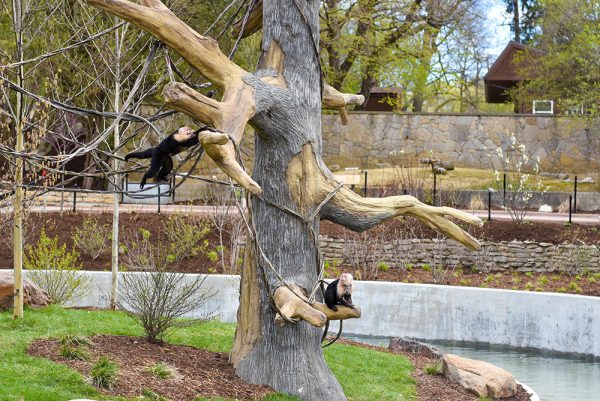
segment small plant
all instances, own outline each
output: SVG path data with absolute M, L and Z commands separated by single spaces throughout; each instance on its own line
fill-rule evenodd
M 427 272 L 431 271 L 431 266 L 429 264 L 425 264 L 422 266 L 422 270 L 427 271 Z
M 142 392 L 142 396 L 146 399 L 150 400 L 151 401 L 169 401 L 168 399 L 158 394 L 150 389 L 145 388 Z
M 57 237 L 51 238 L 46 235 L 44 228 L 42 228 L 39 239 L 35 247 L 29 247 L 23 261 L 24 267 L 29 270 L 28 277 L 36 284 L 47 292 L 52 302 L 56 304 L 63 304 L 83 294 L 89 286 L 89 279 L 85 274 L 81 272 L 81 266 L 78 260 L 79 254 L 75 251 L 67 252 L 66 248 L 66 244 L 59 246 Z
M 469 279 L 462 279 L 459 281 L 459 285 L 463 286 L 467 286 L 471 285 L 471 282 L 473 282 Z
M 96 259 L 108 249 L 111 236 L 111 230 L 109 226 L 100 224 L 97 219 L 87 217 L 84 220 L 82 226 L 77 228 L 73 231 L 72 238 L 74 246 L 80 250 L 84 254 L 89 256 L 94 260 Z
M 382 261 L 378 264 L 378 269 L 383 272 L 387 272 L 389 270 L 389 266 L 386 262 Z
M 488 282 L 493 282 L 495 278 L 495 276 L 491 275 L 487 275 L 484 280 L 485 282 L 490 283 Z
M 164 362 L 160 362 L 148 367 L 143 371 L 157 378 L 162 379 L 167 379 L 176 376 L 177 372 L 175 368 Z
M 564 287 L 562 287 L 557 290 L 559 293 L 563 293 L 567 292 L 567 289 Z
M 582 292 L 582 288 L 575 282 L 571 281 L 573 282 L 570 282 L 568 287 L 570 291 L 578 293 L 580 293 Z
M 117 363 L 104 356 L 103 355 L 92 367 L 90 371 L 90 375 L 91 379 L 93 385 L 97 387 L 107 389 L 111 389 L 116 382 L 118 374 L 118 367 Z
M 62 345 L 59 351 L 60 355 L 65 358 L 71 360 L 75 360 L 88 361 L 90 360 L 90 356 L 89 352 L 85 349 L 80 347 L 76 347 L 71 345 Z
M 534 289 L 534 287 L 533 283 L 529 281 L 525 284 L 524 288 L 526 291 L 530 291 Z
M 547 277 L 545 276 L 543 276 L 538 279 L 538 283 L 540 286 L 544 286 L 548 284 L 549 281 Z
M 438 362 L 430 363 L 425 365 L 424 368 L 425 373 L 429 375 L 441 375 L 442 373 L 442 364 L 439 360 Z
M 335 259 L 331 261 L 327 260 L 324 263 L 324 269 L 326 277 L 331 278 L 338 277 L 341 273 L 339 268 L 340 264 L 340 260 L 336 259 Z
M 91 340 L 87 337 L 73 334 L 63 334 L 59 339 L 59 344 L 67 346 L 79 347 L 82 346 L 91 347 L 93 344 Z
M 533 276 L 533 272 L 531 271 L 526 272 L 525 274 L 528 278 L 532 278 Z
M 560 280 L 560 276 L 556 275 L 552 275 L 554 276 L 551 276 L 551 280 L 554 282 L 558 282 Z

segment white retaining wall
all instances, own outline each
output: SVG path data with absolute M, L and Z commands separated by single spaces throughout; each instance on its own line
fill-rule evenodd
M 367 282 L 357 281 L 354 300 L 362 309 L 362 319 L 344 321 L 344 332 L 364 336 L 406 336 L 428 340 L 449 340 L 479 342 L 545 349 L 555 351 L 600 356 L 600 297 L 461 287 L 381 282 Z M 239 276 L 209 275 L 204 284 L 217 290 L 217 295 L 209 301 L 204 312 L 218 308 L 220 319 L 225 322 L 235 322 L 238 302 Z M 86 272 L 92 280 L 92 287 L 85 297 L 76 302 L 76 306 L 106 306 L 110 287 L 110 272 Z M 337 325 L 334 321 L 330 330 L 337 331 Z

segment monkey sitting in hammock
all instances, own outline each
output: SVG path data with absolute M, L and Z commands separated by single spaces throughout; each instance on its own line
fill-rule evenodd
M 147 179 L 152 178 L 156 181 L 161 181 L 166 179 L 172 170 L 173 166 L 173 162 L 171 157 L 193 146 L 199 144 L 199 133 L 203 131 L 221 132 L 213 128 L 206 126 L 200 128 L 194 131 L 193 129 L 187 126 L 183 126 L 163 140 L 155 147 L 147 149 L 143 151 L 130 153 L 125 156 L 126 161 L 132 158 L 141 159 L 151 158 L 150 168 L 146 172 L 143 177 L 140 184 L 140 188 L 143 189 L 146 183 Z

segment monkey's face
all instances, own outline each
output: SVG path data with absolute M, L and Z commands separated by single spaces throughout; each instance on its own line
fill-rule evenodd
M 340 275 L 339 282 L 339 288 L 340 292 L 344 295 L 352 295 L 353 289 L 353 276 L 348 273 L 344 273 Z
M 174 135 L 174 139 L 179 142 L 184 142 L 195 137 L 197 134 L 193 129 L 188 126 L 181 126 Z

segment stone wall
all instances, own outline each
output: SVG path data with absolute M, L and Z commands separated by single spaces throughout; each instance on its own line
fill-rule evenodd
M 53 205 L 60 205 L 61 202 L 68 208 L 72 207 L 74 200 L 74 192 L 64 191 L 65 192 L 57 191 L 50 191 L 35 198 L 33 204 L 34 206 Z M 86 204 L 112 204 L 113 200 L 113 194 L 109 193 L 92 193 L 78 192 L 76 199 L 77 204 L 83 203 Z
M 463 167 L 485 168 L 489 166 L 489 156 L 500 143 L 506 131 L 515 133 L 519 141 L 525 145 L 533 157 L 540 157 L 542 171 L 554 172 L 581 173 L 597 170 L 597 166 L 589 161 L 590 153 L 598 149 L 600 124 L 577 120 L 567 117 L 523 115 L 411 114 L 351 112 L 348 126 L 341 125 L 339 116 L 334 114 L 323 115 L 322 122 L 324 159 L 328 165 L 336 164 L 342 166 L 373 167 L 378 163 L 390 162 L 390 152 L 404 149 L 407 154 L 426 155 L 431 151 L 433 155 Z
M 380 251 L 386 256 L 382 259 L 392 266 L 422 266 L 426 264 L 431 265 L 441 263 L 463 267 L 475 267 L 482 271 L 492 271 L 496 272 L 507 271 L 562 272 L 572 274 L 577 274 L 584 271 L 595 272 L 600 272 L 600 254 L 598 247 L 594 245 L 574 245 L 570 244 L 558 245 L 528 241 L 494 242 L 483 242 L 481 251 L 471 251 L 451 240 L 420 239 L 400 239 L 386 243 Z M 320 245 L 324 258 L 330 261 L 344 261 L 344 255 L 345 239 L 337 239 L 320 235 Z

